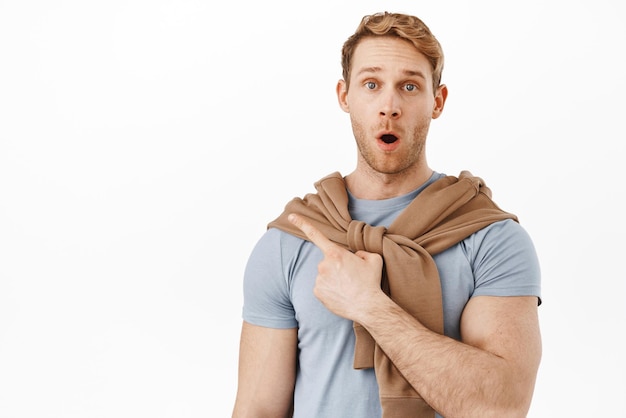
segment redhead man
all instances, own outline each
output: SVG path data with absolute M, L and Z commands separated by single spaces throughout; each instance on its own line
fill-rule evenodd
M 239 382 L 233 417 L 365 418 L 384 417 L 525 417 L 529 409 L 541 356 L 541 339 L 537 312 L 541 299 L 540 269 L 533 243 L 515 215 L 503 211 L 491 200 L 491 191 L 481 179 L 464 170 L 458 177 L 431 170 L 426 159 L 426 141 L 431 121 L 441 116 L 449 89 L 442 83 L 443 53 L 440 45 L 427 26 L 415 16 L 385 12 L 366 16 L 342 48 L 343 77 L 336 86 L 339 107 L 349 115 L 357 148 L 356 168 L 349 174 L 332 173 L 315 183 L 317 192 L 288 202 L 283 213 L 270 223 L 249 257 L 244 279 L 244 302 L 240 349 Z

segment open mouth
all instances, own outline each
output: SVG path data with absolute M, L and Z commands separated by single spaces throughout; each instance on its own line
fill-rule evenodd
M 390 134 L 383 134 L 380 139 L 385 143 L 388 144 L 394 143 L 398 138 L 394 135 Z

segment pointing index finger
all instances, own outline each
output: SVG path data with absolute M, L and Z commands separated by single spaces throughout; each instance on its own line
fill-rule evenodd
M 336 244 L 334 243 L 319 230 L 303 217 L 296 214 L 289 214 L 288 219 L 293 225 L 297 227 L 306 235 L 308 239 L 325 253 L 332 248 L 336 247 Z

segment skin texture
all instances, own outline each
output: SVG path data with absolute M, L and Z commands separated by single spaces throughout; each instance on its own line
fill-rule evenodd
M 538 321 L 536 297 L 473 297 L 466 306 L 461 319 L 462 342 L 432 332 L 404 311 L 380 290 L 382 259 L 379 255 L 361 251 L 353 253 L 333 243 L 302 218 L 294 215 L 289 218 L 325 255 L 319 266 L 314 295 L 333 313 L 362 324 L 370 333 L 409 382 L 432 407 L 445 417 L 525 417 L 529 409 L 541 356 L 541 340 Z M 344 80 L 338 82 L 336 91 L 340 107 L 349 114 L 358 149 L 357 168 L 345 178 L 352 195 L 365 199 L 384 199 L 408 193 L 423 184 L 433 173 L 426 163 L 425 144 L 431 120 L 440 116 L 447 96 L 447 88 L 443 85 L 433 92 L 432 71 L 426 58 L 406 41 L 388 36 L 361 40 L 355 51 L 349 91 Z M 276 330 L 243 323 L 240 354 L 239 385 L 233 417 L 279 417 L 291 415 L 297 348 L 297 330 Z M 389 145 L 381 140 L 387 133 L 398 139 Z

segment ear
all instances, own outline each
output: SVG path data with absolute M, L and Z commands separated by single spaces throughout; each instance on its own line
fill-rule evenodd
M 347 99 L 347 87 L 346 83 L 342 78 L 337 82 L 336 91 L 337 97 L 339 105 L 344 112 L 349 113 L 349 107 Z
M 435 96 L 435 102 L 432 114 L 432 118 L 434 119 L 438 118 L 441 114 L 444 108 L 445 102 L 447 98 L 448 92 L 446 85 L 442 84 L 437 89 Z

